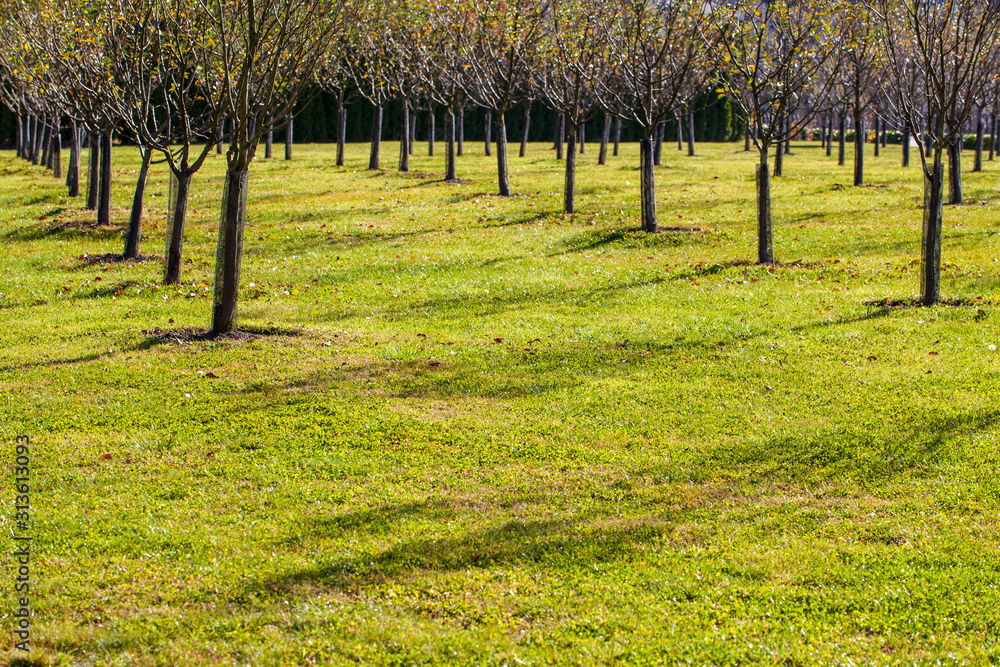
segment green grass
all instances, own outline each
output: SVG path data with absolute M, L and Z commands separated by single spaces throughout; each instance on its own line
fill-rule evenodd
M 138 156 L 124 148 L 116 153 L 113 228 L 100 228 L 49 174 L 0 154 L 0 234 L 5 260 L 0 271 L 0 431 L 9 453 L 19 432 L 34 437 L 34 664 L 127 665 L 228 665 L 983 664 L 1000 662 L 1000 451 L 1000 313 L 1000 227 L 996 163 L 966 177 L 967 205 L 945 210 L 943 292 L 975 306 L 883 310 L 864 302 L 916 294 L 921 220 L 919 167 L 900 170 L 898 148 L 868 159 L 870 187 L 850 188 L 852 172 L 810 145 L 796 146 L 774 191 L 778 268 L 754 267 L 753 158 L 734 145 L 702 145 L 693 159 L 668 148 L 656 182 L 661 225 L 698 227 L 651 236 L 638 231 L 637 146 L 599 168 L 594 144 L 580 160 L 578 215 L 561 215 L 561 167 L 544 144 L 511 161 L 514 198 L 494 196 L 494 162 L 469 143 L 459 185 L 442 183 L 443 160 L 418 147 L 411 175 L 366 172 L 366 146 L 349 146 L 347 169 L 333 167 L 333 146 L 298 146 L 294 162 L 260 160 L 253 166 L 239 322 L 271 334 L 248 340 L 178 342 L 154 332 L 208 327 L 223 160 L 214 157 L 195 179 L 180 288 L 159 285 L 161 262 L 92 264 L 81 257 L 120 252 Z M 166 181 L 162 167 L 153 173 L 147 201 L 145 253 L 163 255 Z M 12 479 L 5 490 L 5 533 L 12 532 Z M 11 569 L 4 585 L 8 626 L 13 600 Z

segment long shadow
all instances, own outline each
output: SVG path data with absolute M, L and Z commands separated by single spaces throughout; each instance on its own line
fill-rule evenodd
M 602 563 L 631 560 L 641 553 L 640 545 L 661 539 L 667 529 L 661 523 L 609 528 L 594 525 L 608 516 L 602 514 L 598 516 L 581 515 L 570 519 L 527 520 L 511 519 L 501 524 L 479 529 L 454 537 L 418 539 L 406 541 L 379 552 L 364 552 L 357 556 L 329 561 L 249 583 L 248 592 L 282 593 L 303 584 L 317 585 L 352 590 L 359 585 L 394 580 L 422 570 L 446 572 L 503 566 L 518 563 L 550 563 L 562 567 L 579 567 L 580 562 L 591 568 Z M 369 527 L 376 533 L 385 531 L 385 523 L 397 524 L 399 518 L 416 516 L 440 520 L 440 508 L 408 503 L 399 508 L 388 506 L 373 514 L 340 520 L 358 521 L 354 530 L 360 535 L 367 535 Z M 323 537 L 321 528 L 314 526 L 308 530 L 311 534 Z
M 907 423 L 872 429 L 865 423 L 850 424 L 818 433 L 778 438 L 758 444 L 741 442 L 716 448 L 709 455 L 705 463 L 718 469 L 742 470 L 756 480 L 811 481 L 846 477 L 864 485 L 879 483 L 910 471 L 917 471 L 954 459 L 956 450 L 948 445 L 956 438 L 986 431 L 1000 423 L 1000 410 L 978 410 L 952 415 L 927 416 Z
M 107 239 L 121 236 L 124 231 L 122 227 L 114 226 L 99 226 L 96 221 L 81 221 L 79 222 L 66 222 L 53 225 L 42 223 L 21 227 L 5 235 L 4 239 L 7 244 L 39 240 L 57 236 Z
M 566 250 L 550 254 L 551 257 L 594 250 L 607 247 L 619 247 L 628 249 L 643 248 L 677 247 L 683 245 L 690 239 L 698 241 L 703 239 L 702 229 L 695 227 L 664 227 L 659 233 L 651 234 L 639 229 L 626 229 L 596 230 L 582 232 L 562 241 L 562 245 L 567 246 Z

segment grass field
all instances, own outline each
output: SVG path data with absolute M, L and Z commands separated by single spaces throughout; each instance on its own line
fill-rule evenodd
M 594 144 L 581 159 L 576 216 L 561 215 L 561 165 L 541 143 L 511 161 L 514 198 L 496 197 L 494 162 L 472 143 L 458 165 L 463 184 L 442 184 L 443 160 L 419 146 L 409 175 L 366 172 L 367 146 L 349 146 L 348 169 L 334 167 L 333 146 L 297 146 L 294 162 L 260 160 L 253 166 L 239 322 L 259 334 L 244 340 L 190 341 L 180 334 L 209 326 L 223 159 L 213 157 L 195 180 L 180 288 L 160 286 L 161 262 L 93 263 L 90 258 L 121 251 L 138 154 L 117 150 L 112 228 L 103 228 L 43 170 L 0 153 L 0 381 L 4 459 L 12 462 L 15 435 L 32 435 L 34 524 L 32 665 L 299 665 L 996 664 L 1000 659 L 1000 306 L 1000 163 L 966 176 L 967 205 L 945 209 L 943 293 L 973 305 L 886 309 L 865 302 L 917 293 L 922 193 L 918 167 L 900 170 L 898 147 L 868 159 L 868 187 L 852 188 L 852 173 L 812 145 L 797 145 L 774 189 L 777 267 L 755 267 L 753 156 L 736 145 L 701 145 L 694 159 L 667 147 L 657 186 L 661 224 L 678 228 L 652 237 L 638 231 L 638 147 L 599 168 Z M 162 165 L 151 176 L 143 251 L 163 254 L 167 181 Z M 7 554 L 13 550 L 13 476 L 2 489 Z M 5 574 L 4 631 L 12 625 L 14 568 Z

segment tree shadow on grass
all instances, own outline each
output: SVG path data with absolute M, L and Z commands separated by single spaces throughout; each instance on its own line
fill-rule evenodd
M 123 227 L 113 225 L 107 226 L 98 224 L 96 220 L 85 220 L 53 224 L 42 222 L 20 227 L 4 236 L 6 244 L 40 240 L 53 237 L 105 239 L 120 237 L 123 233 Z
M 924 415 L 909 422 L 898 424 L 851 424 L 810 434 L 777 438 L 759 444 L 740 442 L 716 448 L 706 458 L 706 465 L 717 470 L 727 470 L 760 480 L 803 482 L 807 483 L 837 479 L 851 479 L 862 485 L 877 484 L 910 471 L 919 471 L 961 457 L 952 445 L 955 440 L 990 430 L 1000 422 L 1000 410 L 985 410 L 981 409 L 952 414 Z
M 450 572 L 536 563 L 578 568 L 582 562 L 588 569 L 605 563 L 631 560 L 642 553 L 641 545 L 660 540 L 669 528 L 659 520 L 622 522 L 609 512 L 596 515 L 582 515 L 565 519 L 539 519 L 495 518 L 489 527 L 471 529 L 461 535 L 403 541 L 384 550 L 326 562 L 250 583 L 248 592 L 262 591 L 284 593 L 303 585 L 328 587 L 345 590 L 404 578 L 411 573 L 421 571 Z M 352 523 L 352 530 L 362 536 L 391 532 L 404 518 L 461 523 L 461 515 L 444 516 L 434 504 L 408 503 L 399 508 L 389 505 L 359 517 L 346 516 L 335 521 Z M 324 519 L 308 530 L 318 539 L 338 536 L 339 532 L 324 533 Z
M 705 241 L 705 235 L 701 227 L 677 226 L 661 227 L 658 233 L 652 234 L 637 228 L 633 229 L 590 230 L 573 235 L 562 241 L 562 245 L 566 246 L 566 250 L 550 254 L 551 257 L 594 250 L 609 247 L 615 247 L 625 249 L 644 249 L 671 248 L 681 246 L 690 241 Z

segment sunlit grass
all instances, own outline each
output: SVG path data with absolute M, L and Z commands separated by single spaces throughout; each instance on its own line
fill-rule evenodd
M 885 310 L 865 302 L 912 297 L 918 291 L 921 187 L 918 168 L 900 170 L 898 147 L 869 158 L 868 187 L 851 188 L 852 172 L 811 145 L 797 145 L 774 189 L 777 268 L 755 267 L 754 162 L 738 145 L 702 145 L 694 159 L 666 147 L 656 186 L 664 234 L 648 236 L 638 230 L 638 147 L 597 167 L 595 144 L 579 159 L 577 215 L 562 216 L 562 166 L 541 143 L 511 162 L 514 198 L 495 196 L 494 161 L 471 142 L 459 164 L 460 185 L 443 183 L 444 162 L 419 145 L 409 174 L 367 172 L 367 146 L 349 146 L 347 169 L 334 167 L 333 146 L 296 146 L 295 161 L 258 161 L 252 169 L 239 323 L 264 335 L 248 340 L 175 342 L 160 331 L 204 330 L 209 324 L 223 159 L 213 158 L 195 179 L 180 288 L 160 286 L 160 262 L 92 264 L 87 258 L 121 251 L 138 156 L 126 147 L 116 153 L 113 228 L 104 229 L 49 176 L 5 153 L 0 156 L 0 235 L 7 253 L 0 275 L 0 377 L 5 441 L 22 432 L 34 437 L 35 647 L 41 664 L 772 664 L 981 664 L 999 661 L 998 463 L 1000 348 L 1000 242 L 995 163 L 965 178 L 967 205 L 945 210 L 943 293 L 972 306 Z M 166 177 L 162 167 L 151 175 L 143 252 L 163 255 Z M 395 165 L 395 144 L 385 144 L 384 166 Z

